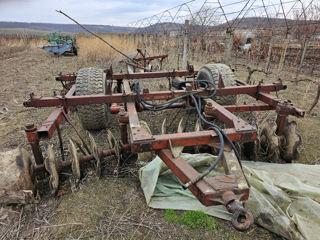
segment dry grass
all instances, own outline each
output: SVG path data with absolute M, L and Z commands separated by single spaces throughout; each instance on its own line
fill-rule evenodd
M 99 39 L 94 37 L 84 36 L 82 35 L 77 37 L 77 43 L 79 47 L 78 55 L 79 61 L 86 63 L 90 63 L 94 62 L 97 63 L 108 62 L 116 60 L 120 60 L 124 57 L 112 49 L 105 43 Z M 118 49 L 122 52 L 129 55 L 133 55 L 136 51 L 137 45 L 133 40 L 127 38 L 127 35 L 123 34 L 101 34 L 102 38 Z
M 77 43 L 79 48 L 78 53 L 77 61 L 79 68 L 87 66 L 105 67 L 116 61 L 117 62 L 124 58 L 124 57 L 112 49 L 99 39 L 95 37 L 81 34 L 76 37 Z M 24 49 L 35 48 L 49 43 L 44 39 L 46 33 L 44 32 L 41 34 L 37 33 L 10 32 L 6 32 L 0 31 L 0 46 L 12 48 L 20 48 Z M 129 38 L 126 34 L 100 34 L 105 41 L 109 42 L 113 46 L 122 52 L 130 56 L 134 56 L 136 52 L 137 46 L 138 43 L 133 40 L 133 38 Z
M 9 33 L 7 34 L 1 34 L 0 37 L 0 46 L 15 47 L 26 47 L 35 48 L 41 46 L 42 44 L 43 46 L 46 41 L 41 38 L 43 37 L 39 35 L 27 34 L 13 33 Z

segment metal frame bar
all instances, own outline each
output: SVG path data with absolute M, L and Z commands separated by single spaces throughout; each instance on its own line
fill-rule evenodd
M 56 129 L 56 121 L 59 125 L 63 118 L 63 111 L 67 111 L 70 106 L 77 105 L 104 103 L 111 103 L 113 111 L 113 113 L 118 113 L 121 108 L 114 105 L 117 103 L 126 103 L 126 109 L 128 113 L 128 121 L 130 130 L 131 150 L 137 152 L 163 149 L 168 147 L 172 144 L 178 144 L 186 146 L 202 145 L 217 141 L 217 137 L 215 131 L 209 131 L 173 134 L 169 134 L 152 136 L 140 127 L 136 106 L 137 95 L 130 90 L 129 79 L 134 78 L 142 79 L 147 76 L 159 77 L 159 72 L 154 73 L 143 73 L 127 75 L 125 73 L 122 77 L 127 76 L 128 79 L 121 79 L 125 90 L 120 94 L 80 96 L 73 96 L 75 91 L 75 84 L 65 96 L 43 97 L 36 97 L 31 94 L 31 98 L 23 103 L 27 107 L 43 107 L 58 106 L 49 116 L 40 127 L 26 132 L 30 143 L 37 149 L 39 139 L 50 139 Z M 257 104 L 222 106 L 213 101 L 210 102 L 211 106 L 211 110 L 206 108 L 205 114 L 218 117 L 223 122 L 227 124 L 230 128 L 224 130 L 232 141 L 251 141 L 255 139 L 256 135 L 256 129 L 241 119 L 231 113 L 232 112 L 275 110 L 282 115 L 281 121 L 282 123 L 287 115 L 291 114 L 302 118 L 305 112 L 294 107 L 289 103 L 264 92 L 278 91 L 287 88 L 280 82 L 269 84 L 248 85 L 242 82 L 238 81 L 238 86 L 217 89 L 216 96 L 224 95 L 247 94 L 266 103 L 264 104 Z M 196 90 L 189 91 L 181 90 L 174 91 L 146 92 L 141 94 L 143 100 L 168 100 L 189 93 L 199 93 L 199 95 L 209 94 L 214 90 L 208 90 L 204 93 Z M 170 76 L 174 75 L 173 72 L 160 72 L 160 75 Z M 181 102 L 172 107 L 181 107 L 186 106 L 186 102 Z M 73 75 L 67 75 L 67 77 L 60 76 L 64 81 L 67 79 L 72 80 Z M 179 71 L 183 75 L 192 72 L 191 76 L 197 71 Z M 282 133 L 281 128 L 280 119 L 279 126 L 278 134 Z M 33 155 L 38 156 L 41 155 L 35 150 Z M 113 74 L 117 79 L 120 74 Z M 39 163 L 42 157 L 38 157 Z M 139 111 L 144 110 L 139 107 Z M 128 142 L 124 138 L 123 142 Z
M 24 107 L 41 107 L 64 106 L 86 105 L 91 104 L 116 103 L 131 102 L 137 101 L 137 95 L 131 92 L 129 93 L 123 93 L 108 95 L 96 95 L 74 96 L 67 95 L 65 96 L 41 97 L 32 96 L 30 99 L 24 102 Z M 258 92 L 259 96 L 259 100 L 260 100 L 272 106 L 276 105 L 279 102 L 274 98 L 270 97 L 260 93 L 266 92 L 270 92 L 282 90 L 286 88 L 286 86 L 278 83 L 274 84 L 256 85 L 237 86 L 221 88 L 216 90 L 216 96 L 236 95 L 245 94 L 255 96 Z M 210 95 L 214 90 L 212 88 L 211 90 L 201 91 L 195 90 L 187 91 L 183 90 L 161 91 L 157 91 L 146 93 L 141 94 L 142 99 L 146 101 L 159 100 L 167 100 L 184 95 L 190 93 L 197 94 L 200 96 Z M 148 73 L 138 73 L 141 74 L 150 74 Z
M 159 55 L 147 57 L 138 58 L 134 58 L 135 61 L 149 61 L 157 59 L 161 59 L 162 60 L 168 57 L 168 54 L 164 54 L 166 55 Z
M 119 86 L 123 85 L 123 93 L 111 94 L 112 80 L 108 85 L 109 95 L 74 96 L 75 90 L 74 84 L 65 96 L 37 97 L 31 94 L 30 99 L 24 102 L 25 107 L 56 107 L 39 128 L 31 124 L 26 125 L 26 134 L 36 160 L 35 172 L 44 171 L 42 154 L 39 145 L 40 140 L 45 140 L 51 138 L 58 125 L 62 122 L 70 106 L 93 104 L 110 104 L 110 112 L 118 115 L 118 120 L 121 139 L 121 149 L 125 152 L 143 152 L 156 151 L 159 156 L 184 184 L 198 177 L 199 173 L 182 158 L 173 156 L 172 146 L 190 146 L 207 145 L 211 146 L 220 140 L 217 134 L 214 130 L 206 130 L 198 132 L 187 132 L 171 134 L 153 135 L 149 133 L 141 127 L 138 116 L 138 111 L 146 110 L 138 103 L 138 95 L 131 91 L 129 79 L 141 79 L 165 77 L 170 78 L 189 77 L 194 78 L 197 73 L 192 66 L 188 66 L 188 71 L 129 73 L 112 74 L 112 68 L 105 71 L 107 79 L 117 80 Z M 223 106 L 210 99 L 205 99 L 204 117 L 209 120 L 214 117 L 225 123 L 228 128 L 223 130 L 232 142 L 246 142 L 255 140 L 257 135 L 257 129 L 232 113 L 235 112 L 275 110 L 278 114 L 277 121 L 277 134 L 281 139 L 285 120 L 289 114 L 302 118 L 305 112 L 295 107 L 288 101 L 284 101 L 267 93 L 280 91 L 287 88 L 281 81 L 271 84 L 248 85 L 237 80 L 237 86 L 227 87 L 220 86 L 216 91 L 216 96 L 246 94 L 263 102 L 262 104 L 248 104 Z M 225 205 L 229 211 L 238 216 L 241 206 L 237 205 L 238 198 L 242 201 L 248 199 L 249 193 L 249 187 L 244 175 L 239 161 L 232 151 L 224 151 L 223 160 L 226 175 L 222 177 L 208 177 L 197 182 L 189 187 L 192 193 L 206 206 L 221 204 Z M 147 89 L 142 89 L 141 98 L 146 101 L 161 100 L 168 100 L 191 93 L 204 96 L 212 94 L 214 89 L 198 90 L 196 84 L 192 84 L 185 90 L 175 90 L 165 91 L 151 92 Z M 253 220 L 250 214 L 246 213 L 246 224 L 240 223 L 235 227 L 239 229 L 247 229 Z M 59 75 L 60 81 L 75 83 L 76 75 Z M 190 106 L 190 99 L 184 99 L 170 106 L 173 108 Z M 100 151 L 101 156 L 116 154 L 115 149 Z M 64 162 L 58 161 L 58 170 L 70 165 L 69 161 Z M 93 159 L 93 155 L 78 157 L 83 161 Z M 118 106 L 117 103 L 124 103 L 124 106 Z

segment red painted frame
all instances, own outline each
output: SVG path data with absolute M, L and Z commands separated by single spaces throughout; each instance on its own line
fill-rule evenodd
M 219 141 L 217 134 L 211 130 L 196 132 L 188 132 L 171 134 L 155 135 L 150 134 L 141 127 L 138 116 L 138 111 L 144 111 L 143 107 L 139 104 L 137 94 L 131 91 L 130 84 L 130 79 L 143 79 L 165 77 L 169 78 L 182 77 L 195 77 L 198 73 L 192 67 L 185 71 L 158 72 L 134 73 L 130 74 L 118 73 L 113 75 L 112 68 L 106 70 L 106 78 L 109 82 L 108 87 L 111 94 L 112 80 L 120 81 L 123 85 L 123 93 L 100 95 L 74 96 L 75 86 L 74 84 L 65 96 L 39 97 L 30 94 L 30 99 L 24 102 L 25 107 L 56 107 L 42 125 L 36 128 L 33 124 L 25 126 L 28 140 L 32 147 L 38 170 L 43 168 L 43 159 L 39 144 L 40 140 L 50 139 L 57 128 L 57 124 L 61 123 L 70 106 L 93 104 L 110 104 L 110 112 L 118 115 L 119 127 L 121 135 L 122 151 L 139 152 L 155 151 L 183 183 L 189 182 L 200 174 L 180 157 L 176 158 L 172 155 L 172 146 L 187 146 L 210 145 Z M 248 85 L 237 80 L 237 86 L 218 88 L 215 96 L 246 94 L 264 103 L 260 104 L 249 104 L 222 106 L 211 100 L 207 101 L 204 112 L 205 116 L 209 118 L 215 117 L 222 121 L 228 128 L 223 130 L 232 142 L 246 142 L 255 140 L 257 133 L 257 129 L 232 113 L 234 112 L 257 111 L 275 110 L 278 114 L 277 124 L 278 126 L 277 133 L 281 138 L 283 123 L 288 115 L 303 117 L 305 112 L 295 107 L 289 102 L 279 99 L 269 94 L 271 92 L 276 92 L 287 88 L 281 81 L 271 84 Z M 224 162 L 227 167 L 231 160 L 237 167 L 237 172 L 232 172 L 226 167 L 227 175 L 222 178 L 217 177 L 203 179 L 189 187 L 193 194 L 206 206 L 221 204 L 227 205 L 236 198 L 235 194 L 239 195 L 240 200 L 247 200 L 249 193 L 249 187 L 242 172 L 241 163 L 229 156 Z M 160 100 L 168 100 L 189 93 L 196 93 L 203 96 L 210 95 L 213 90 L 196 89 L 196 84 L 192 84 L 192 89 L 151 92 L 145 88 L 141 96 L 145 101 Z M 77 79 L 75 75 L 59 76 L 61 81 L 75 83 Z M 190 104 L 188 99 L 172 105 L 172 108 L 184 107 Z M 106 150 L 99 153 L 103 156 L 114 153 Z M 93 159 L 93 156 L 81 156 L 85 160 Z M 124 107 L 118 106 L 117 103 L 123 103 Z M 239 183 L 246 187 L 239 188 Z M 130 131 L 129 137 L 127 131 L 128 127 Z

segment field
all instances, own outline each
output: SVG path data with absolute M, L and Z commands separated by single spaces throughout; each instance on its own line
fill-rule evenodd
M 216 225 L 213 229 L 200 228 L 195 230 L 182 224 L 169 222 L 165 218 L 165 211 L 147 208 L 137 174 L 139 166 L 135 160 L 135 156 L 130 156 L 117 178 L 113 174 L 115 160 L 109 157 L 104 164 L 104 178 L 98 181 L 93 175 L 93 169 L 85 170 L 85 176 L 77 188 L 68 180 L 69 172 L 65 173 L 60 189 L 65 191 L 58 197 L 50 197 L 48 191 L 45 187 L 38 192 L 37 203 L 25 206 L 5 206 L 0 211 L 0 239 L 144 239 L 280 239 L 279 237 L 256 225 L 247 232 L 242 233 L 234 230 L 230 222 L 215 219 Z M 39 124 L 47 117 L 51 109 L 42 109 L 24 108 L 22 104 L 30 92 L 34 92 L 37 96 L 53 96 L 53 91 L 60 92 L 61 86 L 54 78 L 60 73 L 72 73 L 83 67 L 92 66 L 100 67 L 105 69 L 112 63 L 114 71 L 125 71 L 125 65 L 118 62 L 123 58 L 111 50 L 97 39 L 79 36 L 77 40 L 79 47 L 79 57 L 63 56 L 57 57 L 38 48 L 44 42 L 38 37 L 0 39 L 0 150 L 3 151 L 21 146 L 29 150 L 24 131 L 25 123 L 32 122 Z M 279 75 L 288 86 L 288 90 L 279 93 L 279 98 L 290 99 L 294 105 L 306 110 L 311 106 L 316 94 L 316 89 L 311 82 L 300 82 L 296 85 L 292 80 L 295 74 L 287 68 L 279 74 L 273 73 L 267 76 L 262 73 L 254 73 L 251 80 L 257 82 L 263 79 L 265 83 L 276 81 Z M 317 115 L 319 105 L 303 119 L 294 119 L 298 124 L 298 132 L 302 135 L 303 144 L 300 148 L 300 157 L 299 162 L 310 164 L 320 164 L 320 158 L 319 137 L 320 133 L 320 119 Z M 138 43 L 122 36 L 112 35 L 103 36 L 130 56 L 134 56 Z M 235 74 L 238 79 L 245 81 L 248 75 L 246 59 L 241 58 L 232 60 L 231 66 L 235 68 Z M 221 59 L 220 55 L 206 56 L 193 56 L 192 62 L 197 69 L 208 62 Z M 170 56 L 169 61 L 165 62 L 164 68 L 168 70 L 177 65 L 177 52 L 169 52 Z M 158 127 L 158 121 L 155 117 L 164 118 L 162 114 L 150 116 L 143 115 L 142 117 L 151 121 L 151 131 Z M 95 137 L 101 140 L 99 144 L 102 148 L 105 144 L 106 130 L 93 133 Z M 63 137 L 74 134 L 70 128 L 66 124 L 62 126 Z M 81 127 L 75 112 L 70 114 L 77 127 Z M 111 125 L 112 131 L 117 129 L 117 120 L 113 117 Z M 160 87 L 161 83 L 155 81 L 150 83 L 151 87 L 155 89 Z M 56 136 L 52 141 L 58 153 L 58 141 Z M 38 183 L 47 187 L 48 180 Z M 159 46 L 153 52 L 159 52 Z

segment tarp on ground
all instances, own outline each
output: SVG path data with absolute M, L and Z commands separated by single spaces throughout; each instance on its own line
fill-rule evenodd
M 242 161 L 242 165 L 246 176 L 251 185 L 249 200 L 245 202 L 245 207 L 251 211 L 254 216 L 256 223 L 277 234 L 289 239 L 320 239 L 320 165 L 290 164 L 278 164 L 262 162 Z M 158 156 L 155 159 L 144 166 L 139 171 L 139 176 L 141 184 L 148 206 L 159 209 L 196 210 L 201 210 L 209 215 L 227 220 L 231 220 L 231 215 L 226 210 L 224 206 L 217 206 L 205 207 L 196 199 L 189 190 L 183 190 L 178 179 L 162 161 Z M 184 153 L 180 156 L 200 172 L 207 168 L 214 160 L 214 156 L 206 153 L 200 154 L 190 154 Z M 223 169 L 218 167 L 212 174 L 215 175 L 222 174 Z

